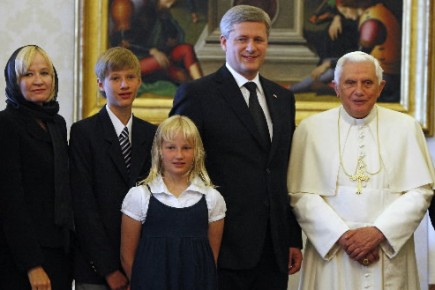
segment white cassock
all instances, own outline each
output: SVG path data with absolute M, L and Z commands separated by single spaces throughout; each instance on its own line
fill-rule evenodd
M 392 290 L 420 290 L 414 248 L 413 233 L 424 216 L 433 194 L 434 176 L 434 169 L 420 125 L 410 116 L 377 106 L 365 119 L 353 119 L 341 106 L 313 116 L 303 120 L 296 130 L 294 135 L 288 175 L 288 187 L 294 212 L 307 238 L 299 290 L 357 290 L 361 289 Z M 375 225 L 387 239 L 380 245 L 380 260 L 366 267 L 351 259 L 336 243 L 346 230 Z M 362 183 L 362 194 L 356 194 L 358 182 L 352 181 L 348 175 L 355 175 L 359 156 L 364 156 L 365 171 L 369 179 Z M 341 147 L 343 166 L 340 165 L 339 142 Z

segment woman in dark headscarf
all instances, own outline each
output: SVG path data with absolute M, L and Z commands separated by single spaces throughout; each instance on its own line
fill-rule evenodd
M 72 280 L 70 257 L 70 231 L 74 228 L 70 198 L 66 122 L 58 113 L 59 107 L 57 100 L 57 75 L 51 60 L 44 50 L 34 44 L 17 49 L 9 59 L 5 68 L 7 108 L 0 113 L 0 289 L 23 290 L 32 289 L 45 290 L 49 289 L 58 290 L 71 289 Z

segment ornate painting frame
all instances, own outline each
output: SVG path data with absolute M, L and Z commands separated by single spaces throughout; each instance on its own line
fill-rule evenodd
M 435 90 L 435 34 L 435 4 L 430 0 L 403 0 L 402 49 L 402 71 L 401 98 L 400 103 L 382 103 L 387 107 L 411 115 L 419 121 L 426 134 L 430 136 L 433 134 L 433 102 Z M 94 114 L 105 104 L 104 100 L 99 96 L 96 79 L 93 68 L 99 54 L 106 49 L 108 41 L 107 29 L 108 25 L 108 0 L 78 0 L 77 33 L 77 71 L 78 111 L 77 120 Z M 155 96 L 144 98 L 137 98 L 134 103 L 133 110 L 135 115 L 156 124 L 165 119 L 172 105 L 172 98 Z M 310 115 L 337 106 L 337 101 L 328 101 L 298 100 L 296 104 L 297 112 L 297 122 Z M 216 25 L 216 15 L 211 10 L 218 7 L 217 2 L 223 0 L 209 0 L 209 24 Z M 301 12 L 303 0 L 293 2 L 297 5 L 295 14 Z M 216 34 L 216 30 L 209 27 L 209 35 Z M 298 25 L 297 30 L 302 29 Z

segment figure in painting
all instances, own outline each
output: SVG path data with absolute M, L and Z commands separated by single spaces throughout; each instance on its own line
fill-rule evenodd
M 381 102 L 398 102 L 400 99 L 400 77 L 401 55 L 401 25 L 396 13 L 380 0 L 336 0 L 336 9 L 345 19 L 358 22 L 358 50 L 368 53 L 378 59 L 384 71 L 384 80 L 387 80 L 386 85 L 378 101 Z M 311 84 L 308 79 L 302 80 L 309 86 L 308 90 L 313 88 L 314 80 L 321 80 L 322 83 L 328 84 L 332 81 L 336 58 L 332 58 L 323 63 L 315 69 L 317 73 L 312 76 L 312 80 Z M 295 92 L 302 92 L 296 84 L 290 89 Z
M 359 19 L 359 40 L 360 50 L 370 54 L 378 59 L 384 71 L 384 80 L 386 80 L 386 85 L 378 101 L 389 102 L 396 102 L 400 100 L 400 78 L 401 56 L 401 25 L 393 11 L 380 1 L 376 0 L 368 0 L 364 1 L 358 0 L 341 0 L 337 2 L 337 8 L 347 19 Z
M 317 65 L 308 76 L 301 81 L 290 86 L 291 90 L 295 93 L 311 92 L 315 92 L 320 95 L 334 95 L 335 93 L 330 83 L 333 78 L 333 68 L 337 59 L 346 53 L 358 49 L 358 28 L 357 21 L 344 18 L 337 9 L 335 0 L 311 0 L 306 2 L 307 13 L 305 16 L 305 20 L 303 32 L 308 46 L 319 58 Z
M 177 85 L 186 81 L 199 78 L 203 75 L 201 67 L 192 45 L 185 42 L 185 34 L 182 28 L 172 15 L 170 9 L 176 0 L 145 0 L 133 2 L 130 0 L 113 0 L 111 6 L 111 14 L 113 22 L 113 28 L 110 37 L 111 46 L 120 46 L 128 48 L 134 52 L 138 57 L 140 61 L 142 80 L 145 83 L 152 83 L 161 80 L 169 81 Z
M 197 4 L 197 0 L 189 0 L 187 1 L 188 3 L 189 9 L 191 13 L 192 22 L 195 23 L 197 23 L 199 21 L 199 17 Z

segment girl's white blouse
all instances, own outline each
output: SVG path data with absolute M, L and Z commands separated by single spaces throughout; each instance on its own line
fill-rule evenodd
M 223 197 L 216 189 L 206 186 L 198 176 L 194 178 L 188 188 L 177 197 L 170 193 L 165 185 L 161 176 L 159 176 L 154 180 L 148 184 L 154 197 L 165 205 L 177 208 L 182 208 L 191 206 L 199 202 L 204 194 L 208 210 L 208 217 L 209 223 L 223 219 L 225 217 L 226 205 Z M 121 209 L 122 213 L 142 223 L 145 222 L 151 194 L 146 185 L 140 185 L 130 189 L 124 199 Z

